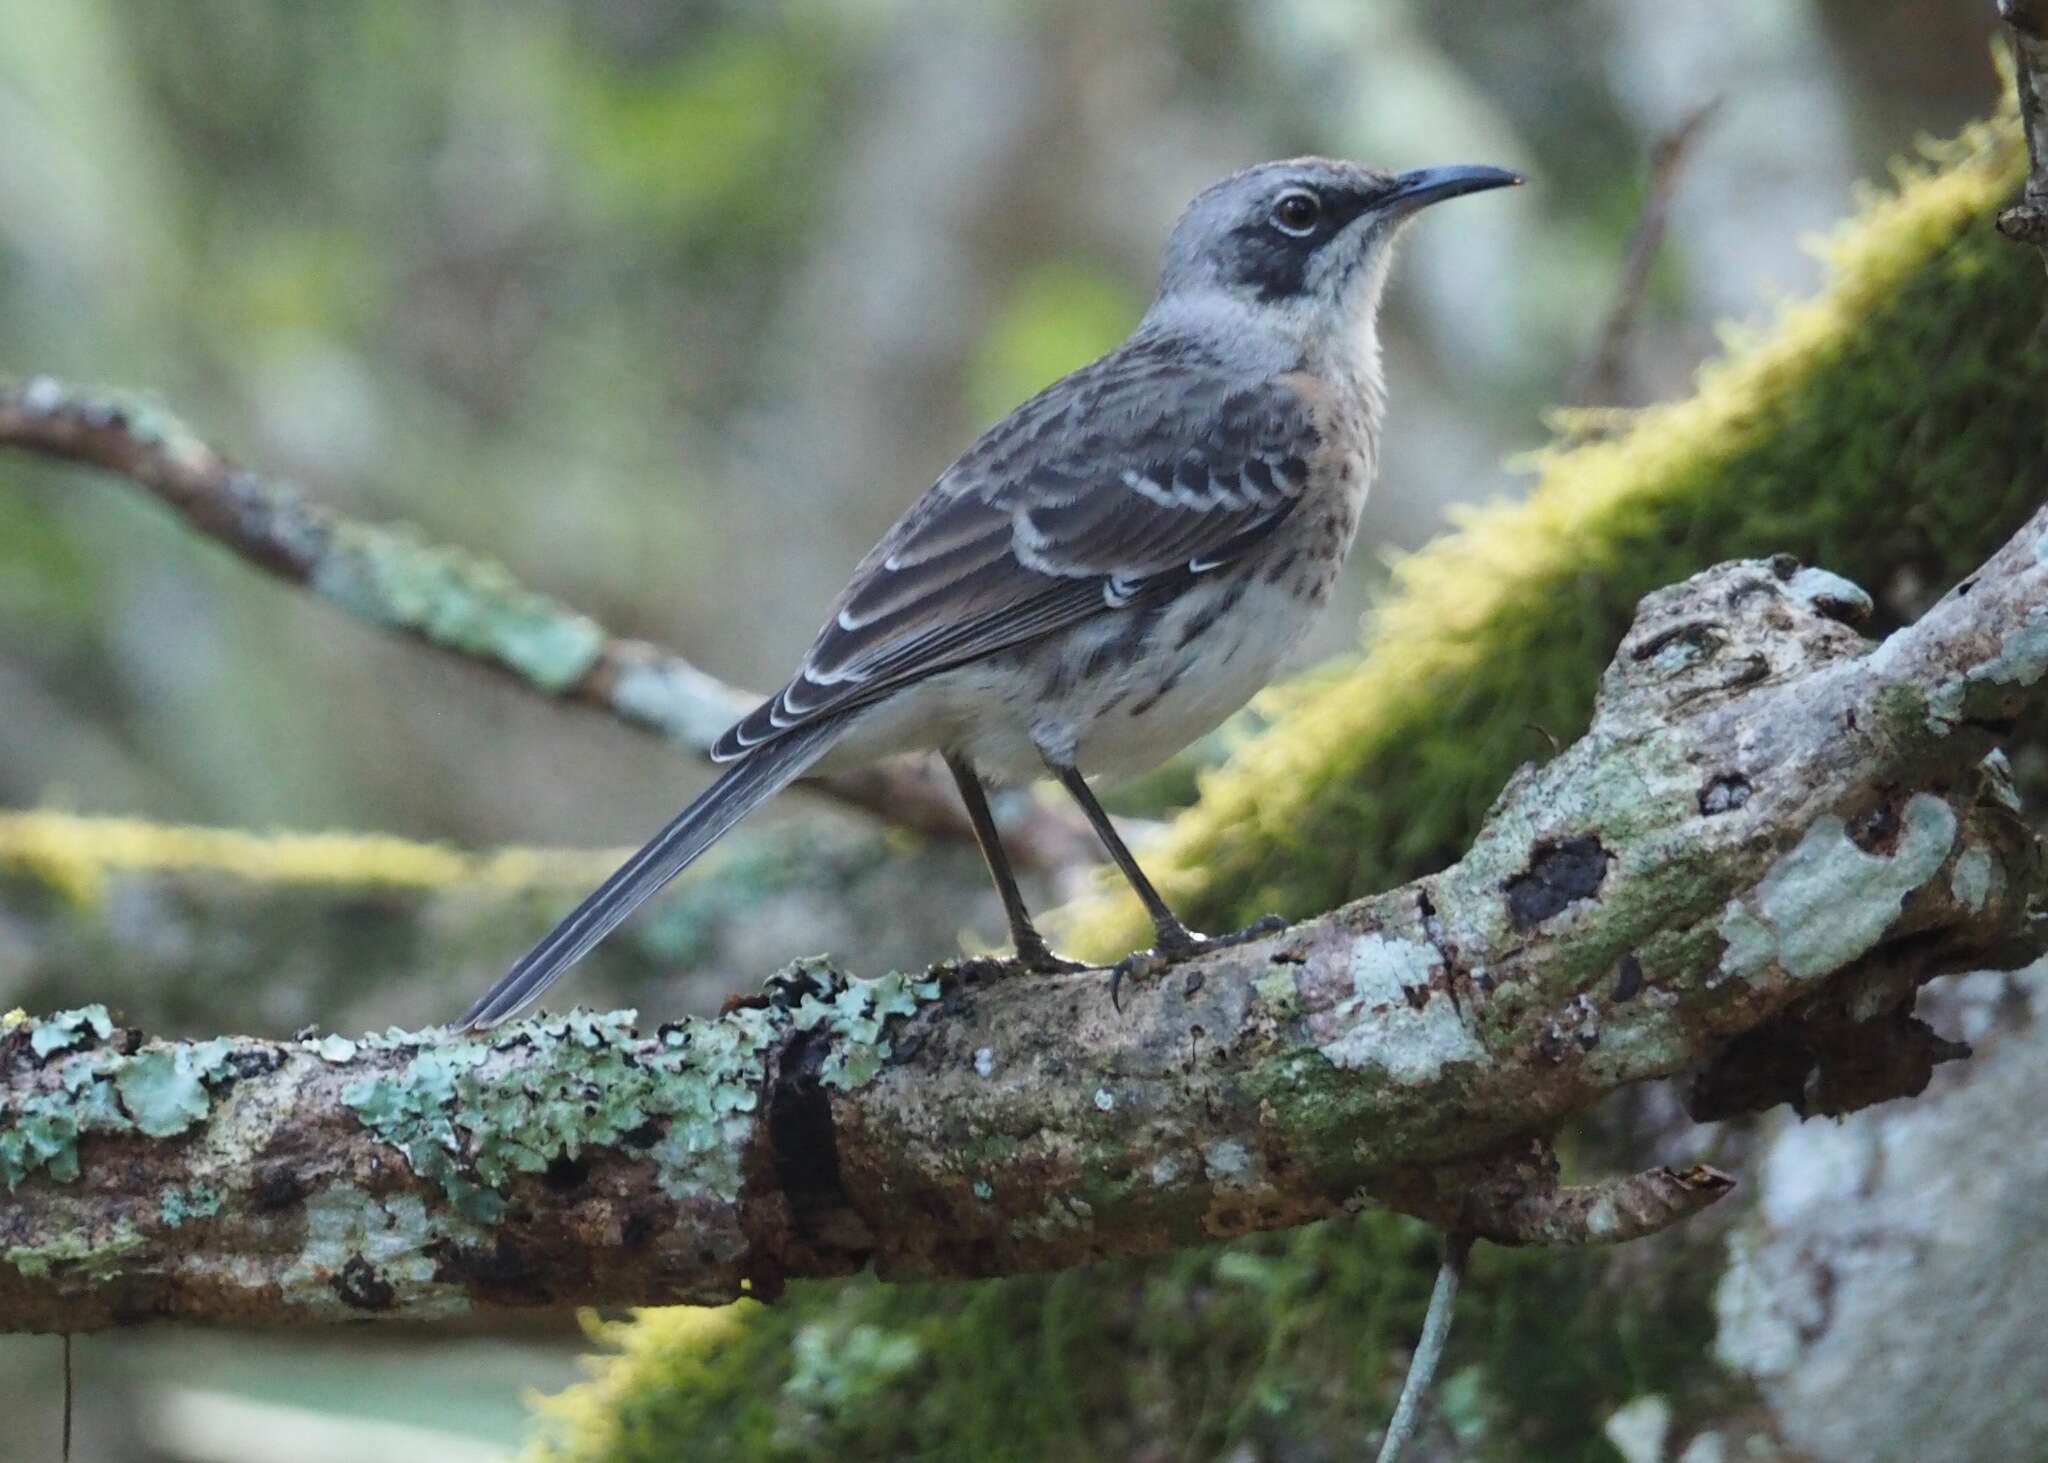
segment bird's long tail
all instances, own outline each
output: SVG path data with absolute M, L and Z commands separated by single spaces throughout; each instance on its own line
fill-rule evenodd
M 798 730 L 759 747 L 722 776 L 611 876 L 492 986 L 461 1019 L 460 1028 L 470 1030 L 493 1026 L 526 1007 L 637 908 L 689 865 L 746 814 L 801 775 L 843 736 L 850 725 L 846 718 L 837 718 Z

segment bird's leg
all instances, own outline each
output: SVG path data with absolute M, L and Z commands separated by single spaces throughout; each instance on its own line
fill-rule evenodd
M 1029 970 L 1046 973 L 1077 972 L 1089 969 L 1088 965 L 1055 954 L 1033 924 L 1002 843 L 981 782 L 972 764 L 963 757 L 948 753 L 944 759 L 956 782 L 978 844 L 1005 910 L 1018 960 Z
M 1284 928 L 1285 920 L 1268 915 L 1229 935 L 1210 937 L 1191 931 L 1176 915 L 1148 879 L 1078 769 L 1048 761 L 1048 768 L 1084 811 L 1099 838 L 1143 904 L 1156 929 L 1153 949 L 1136 953 L 1113 967 L 1112 998 L 1114 1003 L 1122 980 L 1128 975 L 1146 974 L 1206 950 L 1243 943 Z

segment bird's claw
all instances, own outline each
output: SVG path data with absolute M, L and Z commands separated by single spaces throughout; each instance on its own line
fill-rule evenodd
M 1148 979 L 1179 963 L 1209 951 L 1242 945 L 1285 929 L 1289 921 L 1276 914 L 1269 914 L 1234 932 L 1217 936 L 1208 936 L 1183 928 L 1176 931 L 1161 931 L 1159 941 L 1151 948 L 1135 952 L 1111 966 L 1110 992 L 1113 1008 L 1120 1012 L 1120 986 L 1126 978 Z
M 1155 948 L 1134 952 L 1111 966 L 1110 994 L 1113 1009 L 1120 1013 L 1120 987 L 1127 977 L 1146 979 L 1168 968 L 1176 959 L 1186 957 L 1172 955 Z

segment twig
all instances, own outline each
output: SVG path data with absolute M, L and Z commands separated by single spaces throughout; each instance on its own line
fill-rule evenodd
M 1395 1463 L 1419 1426 L 1422 1406 L 1435 1375 L 1449 1336 L 1456 1296 L 1473 1244 L 1473 1236 L 1460 1232 L 1446 1234 L 1444 1258 L 1431 1295 L 1423 1327 L 1378 1458 L 1378 1463 Z
M 2018 109 L 2029 148 L 2030 172 L 2019 203 L 2004 211 L 1997 220 L 2000 231 L 2013 240 L 2036 245 L 2048 261 L 2048 0 L 1999 0 L 1998 8 L 2009 29 L 2013 46 Z
M 1462 1163 L 1439 1166 L 1387 1186 L 1383 1196 L 1394 1206 L 1447 1228 L 1506 1246 L 1579 1247 L 1622 1243 L 1647 1237 L 1692 1217 L 1724 1198 L 1735 1187 L 1733 1177 L 1703 1164 L 1681 1169 L 1660 1167 L 1569 1186 L 1558 1183 L 1559 1166 L 1550 1143 L 1540 1138 Z
M 1653 146 L 1645 195 L 1639 216 L 1628 242 L 1616 288 L 1589 355 L 1575 371 L 1567 388 L 1567 399 L 1582 407 L 1616 404 L 1623 393 L 1625 348 L 1647 289 L 1650 273 L 1668 226 L 1670 208 L 1690 148 L 1720 108 L 1717 97 L 1698 107 Z
M 64 1463 L 70 1463 L 72 1455 L 74 1406 L 73 1336 L 67 1331 L 62 1337 L 62 1377 L 63 1393 L 61 1439 L 61 1457 Z
M 308 499 L 297 486 L 237 467 L 174 416 L 146 402 L 82 392 L 40 376 L 22 384 L 0 382 L 0 446 L 108 470 L 147 490 L 195 528 L 249 562 L 373 624 L 498 671 L 540 694 L 593 708 L 699 755 L 757 698 L 720 682 L 666 648 L 613 636 L 594 620 L 523 587 L 500 565 L 424 540 L 406 528 L 353 522 Z M 966 840 L 972 833 L 948 776 L 930 759 L 900 759 L 855 774 L 818 778 L 815 787 L 844 802 L 921 832 Z M 1032 804 L 1014 809 L 1003 831 L 1013 859 L 1032 868 L 1064 869 L 1095 861 L 1094 846 L 1077 821 Z

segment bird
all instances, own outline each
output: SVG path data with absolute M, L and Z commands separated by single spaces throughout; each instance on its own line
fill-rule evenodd
M 1427 205 L 1524 181 L 1506 169 L 1460 164 L 1393 173 L 1346 160 L 1306 157 L 1254 165 L 1208 187 L 1189 204 L 1170 233 L 1151 303 L 1123 344 L 1038 392 L 987 431 L 912 504 L 854 570 L 797 670 L 781 690 L 727 730 L 710 751 L 723 774 L 511 967 L 461 1019 L 462 1029 L 485 1029 L 514 1016 L 749 812 L 803 774 L 852 768 L 895 753 L 936 750 L 949 768 L 1004 909 L 1017 962 L 1037 973 L 1091 969 L 1056 953 L 1036 928 L 1006 856 L 984 788 L 1052 776 L 1074 800 L 1154 923 L 1153 967 L 1265 931 L 1273 921 L 1213 939 L 1190 931 L 1154 888 L 1096 798 L 1088 779 L 1122 777 L 1154 766 L 1221 723 L 1267 683 L 1324 605 L 1349 554 L 1374 471 L 1386 399 L 1377 318 L 1397 235 Z

